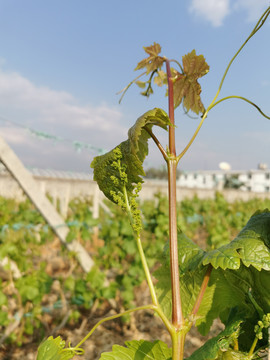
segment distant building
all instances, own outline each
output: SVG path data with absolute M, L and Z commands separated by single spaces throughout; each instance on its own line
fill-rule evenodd
M 221 170 L 211 171 L 183 171 L 179 177 L 177 183 L 180 186 L 190 188 L 210 189 L 214 189 L 221 190 L 225 188 L 231 188 L 238 189 L 243 191 L 262 192 L 270 192 L 270 170 L 266 168 L 264 169 L 253 170 L 247 171 L 236 171 L 232 170 L 226 171 Z

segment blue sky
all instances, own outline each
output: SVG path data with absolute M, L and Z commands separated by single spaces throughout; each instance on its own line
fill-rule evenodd
M 164 96 L 164 90 L 157 88 L 153 96 L 147 100 L 139 95 L 139 89 L 135 86 L 128 92 L 122 103 L 118 104 L 119 96 L 115 94 L 139 74 L 133 71 L 138 62 L 145 57 L 143 47 L 158 41 L 162 47 L 162 55 L 180 60 L 182 56 L 194 49 L 199 54 L 203 54 L 211 69 L 201 81 L 203 102 L 206 107 L 213 98 L 227 63 L 251 31 L 260 15 L 270 4 L 269 0 L 185 0 L 181 1 L 139 0 L 135 2 L 120 0 L 83 0 L 77 1 L 65 0 L 23 0 L 0 1 L 0 134 L 18 154 L 26 166 L 88 172 L 91 160 L 97 153 L 95 149 L 110 149 L 126 138 L 127 131 L 141 114 L 154 107 L 163 107 L 167 112 L 167 100 Z M 221 104 L 210 112 L 200 133 L 190 151 L 185 155 L 180 166 L 183 170 L 216 169 L 221 161 L 229 162 L 234 170 L 255 168 L 259 162 L 270 164 L 270 121 L 262 117 L 254 108 L 243 102 L 231 100 Z M 232 66 L 225 81 L 221 96 L 241 95 L 257 103 L 265 113 L 270 114 L 270 69 L 269 65 L 270 53 L 269 41 L 270 19 L 248 44 Z M 184 116 L 181 106 L 176 112 L 178 153 L 185 146 L 200 120 Z M 147 166 L 158 166 L 163 163 L 156 149 L 151 145 Z M 57 136 L 56 140 L 44 140 L 29 133 L 26 128 Z M 94 149 L 75 151 L 72 141 L 78 141 L 92 145 Z M 167 134 L 158 132 L 162 143 L 166 146 Z

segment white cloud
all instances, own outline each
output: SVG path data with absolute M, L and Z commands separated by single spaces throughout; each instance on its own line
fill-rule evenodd
M 76 155 L 71 143 L 53 143 L 53 141 L 35 138 L 24 130 L 2 120 L 10 120 L 23 126 L 29 128 L 56 136 L 90 144 L 96 148 L 111 147 L 116 145 L 126 137 L 127 129 L 122 123 L 122 115 L 120 111 L 105 104 L 94 106 L 90 104 L 82 104 L 70 93 L 63 91 L 56 91 L 47 87 L 36 85 L 28 79 L 15 72 L 7 72 L 0 68 L 0 133 L 28 166 L 47 167 L 50 162 L 53 168 L 63 168 L 63 163 L 67 164 L 70 170 L 74 168 L 79 169 L 89 168 L 89 154 Z M 65 155 L 60 149 L 65 147 Z M 84 162 L 87 156 L 87 163 Z M 71 157 L 70 153 L 75 153 Z M 81 168 L 79 165 L 81 160 Z
M 12 128 L 0 127 L 0 134 L 4 134 L 5 140 L 13 145 L 25 145 L 26 141 L 26 137 L 24 132 L 20 129 L 16 128 Z
M 256 21 L 259 19 L 262 14 L 270 4 L 270 0 L 237 0 L 234 6 L 234 10 L 245 10 L 247 13 L 247 21 L 251 22 Z
M 235 0 L 230 2 L 230 0 L 192 0 L 189 8 L 189 12 L 194 15 L 198 18 L 205 20 L 209 22 L 215 27 L 221 26 L 226 16 L 232 12 L 243 11 L 247 14 L 247 21 L 253 22 L 259 19 L 263 12 L 270 4 L 270 0 Z
M 230 7 L 229 0 L 192 0 L 192 2 L 189 8 L 189 11 L 196 16 L 203 19 L 208 21 L 215 27 L 221 26 L 225 17 L 229 14 L 230 10 Z
M 103 104 L 96 107 L 89 105 L 80 105 L 76 99 L 69 93 L 62 91 L 56 91 L 46 87 L 39 87 L 24 77 L 17 73 L 0 71 L 0 110 L 5 109 L 12 108 L 13 112 L 16 110 L 21 113 L 22 118 L 25 112 L 30 119 L 35 117 L 36 122 L 52 123 L 60 125 L 60 124 L 74 128 L 87 129 L 96 129 L 108 132 L 114 129 L 117 131 L 117 128 L 122 115 L 118 110 L 109 107 Z

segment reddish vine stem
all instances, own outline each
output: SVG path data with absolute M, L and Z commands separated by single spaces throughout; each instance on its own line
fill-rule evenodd
M 169 145 L 170 155 L 174 157 L 176 156 L 175 139 L 175 129 L 174 124 L 175 126 L 174 113 L 174 102 L 173 85 L 173 81 L 171 75 L 170 62 L 167 58 L 166 61 L 166 67 L 168 83 L 168 98 L 169 116 L 172 126 L 169 127 Z
M 180 329 L 184 322 L 182 311 L 181 298 L 180 293 L 179 270 L 178 250 L 177 235 L 177 224 L 176 201 L 176 170 L 177 164 L 176 160 L 169 160 L 167 164 L 168 164 L 168 171 L 169 193 L 169 226 L 170 248 L 170 263 L 171 277 L 172 299 L 172 322 L 174 326 Z
M 172 299 L 172 324 L 179 329 L 183 326 L 184 322 L 180 293 L 179 270 L 178 250 L 177 235 L 177 220 L 176 197 L 176 172 L 177 166 L 175 142 L 174 112 L 173 89 L 173 85 L 169 60 L 166 58 L 166 66 L 168 82 L 168 93 L 169 117 L 172 124 L 169 128 L 169 149 L 170 153 L 167 160 L 168 170 L 168 181 L 169 203 L 169 226 L 170 248 L 170 263 L 171 277 Z

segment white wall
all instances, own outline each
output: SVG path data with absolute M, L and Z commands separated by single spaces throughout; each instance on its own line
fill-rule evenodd
M 61 212 L 64 216 L 67 209 L 68 202 L 72 199 L 76 198 L 89 199 L 93 199 L 97 190 L 97 184 L 92 180 L 66 179 L 40 177 L 36 176 L 34 177 L 39 184 L 41 192 L 49 194 L 52 197 L 55 204 L 59 200 Z M 20 201 L 26 198 L 16 181 L 7 174 L 3 175 L 0 174 L 0 196 L 8 198 L 15 198 Z M 200 198 L 214 198 L 217 189 L 206 189 L 190 188 L 182 186 L 178 182 L 177 189 L 177 200 L 180 201 L 186 198 L 192 198 L 196 195 Z M 148 180 L 143 184 L 140 198 L 142 201 L 148 199 L 153 199 L 155 194 L 159 192 L 167 196 L 167 185 L 166 181 L 162 181 Z M 257 193 L 249 191 L 228 190 L 221 190 L 227 200 L 231 202 L 237 199 L 248 200 L 255 197 L 260 198 L 270 198 L 270 192 L 264 193 L 266 192 Z M 99 191 L 99 196 L 101 200 L 105 196 Z

